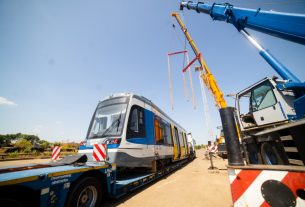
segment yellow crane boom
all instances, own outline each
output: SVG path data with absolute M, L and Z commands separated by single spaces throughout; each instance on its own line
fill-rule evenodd
M 194 52 L 196 56 L 200 56 L 198 59 L 201 66 L 204 72 L 201 75 L 202 80 L 213 95 L 217 106 L 219 107 L 217 108 L 223 108 L 227 107 L 227 104 L 225 100 L 222 92 L 219 88 L 215 79 L 213 75 L 210 71 L 203 57 L 202 53 L 200 53 L 195 43 L 184 24 L 179 15 L 176 11 L 171 14 L 175 18 L 180 26 L 180 27 L 189 43 Z

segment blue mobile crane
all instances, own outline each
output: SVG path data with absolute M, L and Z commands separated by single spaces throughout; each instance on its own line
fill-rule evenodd
M 299 125 L 304 127 L 305 109 L 305 83 L 300 81 L 294 74 L 279 61 L 267 50 L 262 47 L 248 32 L 245 28 L 250 28 L 254 30 L 297 43 L 305 45 L 305 14 L 298 14 L 284 13 L 280 12 L 249 9 L 236 7 L 230 4 L 213 4 L 211 5 L 200 2 L 196 3 L 190 2 L 181 2 L 181 9 L 185 8 L 197 11 L 199 13 L 209 14 L 213 20 L 223 21 L 231 24 L 257 48 L 260 54 L 274 70 L 278 73 L 282 80 L 275 77 L 271 78 L 266 78 L 258 82 L 237 94 L 236 99 L 236 105 L 237 119 L 245 142 L 248 147 L 248 162 L 255 164 L 261 163 L 270 164 L 295 164 L 304 165 L 305 161 L 305 156 L 303 152 L 305 151 L 305 144 L 304 139 L 295 137 L 294 142 L 296 146 L 292 146 L 292 142 L 287 146 L 275 143 L 281 140 L 282 135 L 284 137 L 282 144 L 286 141 L 291 141 L 287 136 L 287 132 L 281 132 L 282 128 L 288 129 L 292 126 Z M 240 100 L 247 100 L 250 111 L 244 114 L 242 113 Z M 305 135 L 302 132 L 299 136 Z M 293 154 L 290 159 L 289 154 Z M 285 147 L 287 151 L 285 154 Z
M 223 4 L 206 4 L 202 2 L 195 3 L 189 1 L 180 3 L 180 9 L 185 8 L 210 15 L 213 20 L 223 21 L 233 25 L 249 42 L 255 46 L 263 58 L 278 74 L 282 79 L 275 77 L 263 79 L 236 94 L 235 108 L 231 107 L 221 108 L 220 112 L 228 155 L 228 166 L 233 202 L 237 206 L 305 206 L 305 123 L 305 84 L 269 52 L 260 45 L 249 33 L 245 28 L 248 28 L 280 38 L 300 44 L 305 45 L 305 14 L 286 13 L 257 9 L 239 8 L 227 3 Z M 241 136 L 241 142 L 238 141 L 237 128 L 234 121 L 237 121 Z M 248 110 L 242 111 L 242 101 L 248 103 Z

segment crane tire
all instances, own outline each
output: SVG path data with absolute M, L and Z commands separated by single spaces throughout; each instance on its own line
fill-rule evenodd
M 252 143 L 250 143 L 246 145 L 248 157 L 249 159 L 249 163 L 252 164 L 261 164 L 263 163 L 261 153 L 260 155 L 260 151 L 257 145 L 258 144 Z
M 71 189 L 70 189 L 68 197 L 66 202 L 66 206 L 69 207 L 71 206 L 76 207 L 82 206 L 89 207 L 97 207 L 101 206 L 102 196 L 103 192 L 102 190 L 101 181 L 94 177 L 85 177 L 73 184 Z
M 279 153 L 277 149 L 276 143 L 272 142 L 265 142 L 261 144 L 261 153 L 264 164 L 271 165 L 283 165 L 284 163 L 284 162 Z

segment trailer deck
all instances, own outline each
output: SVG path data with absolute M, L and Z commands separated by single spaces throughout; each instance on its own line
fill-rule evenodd
M 86 178 L 96 178 L 103 188 L 104 196 L 118 198 L 132 191 L 156 180 L 178 169 L 187 163 L 190 160 L 186 159 L 173 164 L 155 173 L 129 173 L 121 174 L 117 178 L 117 172 L 116 165 L 105 162 L 93 162 L 66 164 L 62 163 L 34 164 L 3 168 L 0 169 L 0 204 L 6 204 L 7 200 L 15 199 L 14 201 L 21 203 L 30 202 L 26 204 L 44 206 L 65 206 L 70 193 L 75 186 Z M 28 200 L 27 201 L 26 197 L 32 198 L 33 202 Z M 14 196 L 14 192 L 18 192 L 17 196 Z

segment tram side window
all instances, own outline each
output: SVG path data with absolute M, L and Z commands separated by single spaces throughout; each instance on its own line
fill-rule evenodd
M 181 146 L 180 142 L 179 137 L 178 129 L 175 127 L 174 126 L 175 135 L 175 139 L 177 143 L 176 142 L 177 146 Z
M 181 131 L 179 134 L 179 138 L 180 146 L 183 147 L 184 147 L 183 135 Z
M 158 143 L 160 139 L 159 123 L 159 120 L 155 118 L 154 121 L 154 127 L 155 137 L 156 143 Z
M 188 148 L 187 136 L 185 132 L 183 132 L 184 144 L 185 147 Z
M 172 145 L 172 140 L 170 126 L 171 125 L 165 124 L 164 132 L 164 136 L 166 144 Z
M 165 125 L 160 119 L 160 118 L 155 117 L 154 124 L 155 132 L 155 136 L 156 144 L 164 144 L 165 142 L 164 136 L 165 132 Z
M 129 117 L 128 121 L 127 130 L 127 139 L 132 138 L 145 137 L 145 130 L 144 113 L 144 109 L 138 106 L 132 106 Z
M 173 145 L 177 145 L 177 141 L 175 137 L 175 130 L 176 132 L 175 128 L 170 126 L 170 132 L 172 140 Z

